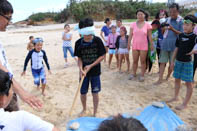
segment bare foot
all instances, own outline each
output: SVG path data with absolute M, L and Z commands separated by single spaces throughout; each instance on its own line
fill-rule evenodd
M 178 110 L 182 110 L 186 108 L 187 108 L 187 106 L 182 104 L 182 105 L 176 107 L 174 108 Z
M 167 76 L 166 79 L 166 81 L 168 81 L 170 77 L 171 76 Z
M 43 91 L 42 94 L 43 96 L 47 96 L 46 95 Z
M 79 115 L 79 117 L 84 117 L 86 114 L 86 110 L 83 110 Z
M 173 98 L 165 102 L 169 103 L 180 100 L 177 98 Z
M 155 85 L 159 85 L 163 83 L 163 80 L 159 80 L 155 83 L 153 84 Z

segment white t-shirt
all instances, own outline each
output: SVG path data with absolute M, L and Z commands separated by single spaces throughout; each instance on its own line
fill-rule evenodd
M 6 53 L 1 43 L 0 44 L 0 61 L 3 66 L 13 75 L 12 69 L 11 68 L 8 62 L 6 55 Z
M 38 117 L 25 111 L 7 112 L 4 111 L 4 109 L 0 108 L 0 131 L 25 131 L 29 130 L 34 131 L 52 131 L 54 127 L 55 126 L 51 124 L 42 120 Z
M 67 41 L 63 40 L 63 47 L 71 47 L 72 45 L 71 46 L 71 41 Z M 72 35 L 71 33 L 67 33 L 63 32 L 62 34 L 62 38 L 64 36 L 66 36 L 67 39 L 70 39 Z

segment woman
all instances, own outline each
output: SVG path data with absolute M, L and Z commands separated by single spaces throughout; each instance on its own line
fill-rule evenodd
M 10 80 L 12 77 L 13 84 L 14 96 L 9 105 L 7 106 L 6 111 L 15 111 L 19 110 L 19 107 L 18 107 L 16 94 L 18 94 L 21 99 L 32 107 L 37 108 L 41 108 L 42 105 L 41 104 L 39 100 L 35 97 L 30 94 L 23 89 L 18 82 L 14 79 L 12 71 L 10 66 L 7 60 L 7 59 L 4 48 L 3 47 L 1 43 L 0 44 L 0 69 L 4 71 L 9 73 L 10 77 Z M 0 0 L 0 32 L 4 32 L 9 24 L 11 20 L 13 12 L 13 8 L 11 4 L 6 0 Z
M 140 58 L 141 64 L 141 76 L 139 77 L 139 81 L 142 82 L 144 81 L 144 76 L 146 69 L 146 60 L 148 49 L 148 40 L 149 38 L 149 40 L 151 44 L 151 50 L 153 50 L 153 46 L 151 30 L 152 27 L 151 26 L 146 20 L 145 18 L 147 14 L 144 10 L 140 9 L 136 11 L 137 18 L 137 22 L 135 22 L 131 24 L 129 37 L 128 44 L 128 48 L 130 51 L 131 41 L 132 40 L 132 46 L 133 64 L 133 68 L 132 66 L 133 71 L 130 77 L 129 76 L 129 80 L 131 80 L 135 77 L 137 76 L 136 73 L 137 71 L 139 58 Z M 148 37 L 148 39 L 146 38 Z M 133 40 L 131 39 L 133 38 Z
M 108 38 L 108 36 L 111 32 L 111 27 L 110 29 L 111 22 L 110 18 L 106 18 L 104 22 L 106 25 L 102 27 L 100 35 L 104 42 L 104 47 L 105 45 L 106 52 L 108 52 L 107 42 Z M 105 63 L 106 61 L 106 56 L 105 54 L 104 61 Z

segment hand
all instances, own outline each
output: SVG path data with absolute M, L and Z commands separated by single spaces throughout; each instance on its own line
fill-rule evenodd
M 41 101 L 34 96 L 28 93 L 28 92 L 24 92 L 26 93 L 23 93 L 23 95 L 19 95 L 22 100 L 29 105 L 34 109 L 41 109 L 42 108 L 42 104 Z
M 174 62 L 171 62 L 170 66 L 170 70 L 172 70 L 173 72 L 174 66 Z
M 51 76 L 52 72 L 49 70 L 48 71 L 48 72 Z
M 130 51 L 130 46 L 128 45 L 127 49 L 128 47 L 128 51 Z
M 82 78 L 82 76 L 86 76 L 86 72 L 82 69 L 80 71 L 80 78 Z
M 91 65 L 86 65 L 88 66 L 85 66 L 84 70 L 86 73 L 87 74 L 90 70 L 92 67 Z
M 192 55 L 197 53 L 197 50 L 192 50 L 191 52 L 186 55 Z
M 174 29 L 170 24 L 168 27 L 169 30 L 174 30 Z
M 26 72 L 24 70 L 21 74 L 21 76 L 25 76 L 26 74 Z

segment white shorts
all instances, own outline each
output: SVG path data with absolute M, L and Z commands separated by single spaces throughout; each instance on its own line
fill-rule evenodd
M 104 41 L 104 46 L 107 46 L 107 42 Z M 108 40 L 108 36 L 107 36 L 105 37 L 104 37 L 106 41 Z
M 127 48 L 119 48 L 118 53 L 121 54 L 129 54 L 129 52 Z

